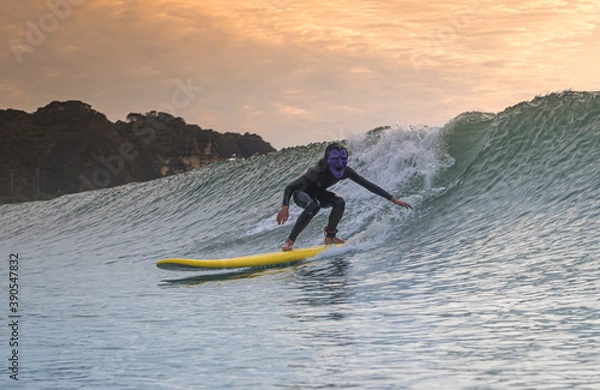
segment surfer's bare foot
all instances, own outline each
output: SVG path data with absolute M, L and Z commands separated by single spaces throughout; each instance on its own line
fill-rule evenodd
M 287 239 L 282 247 L 282 251 L 290 251 L 293 249 L 294 241 L 290 240 L 292 239 Z
M 325 237 L 325 245 L 338 244 L 344 244 L 345 242 L 345 240 L 337 237 Z

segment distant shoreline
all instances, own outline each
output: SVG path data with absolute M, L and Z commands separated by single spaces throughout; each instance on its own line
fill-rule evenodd
M 0 110 L 0 136 L 4 140 L 0 146 L 0 204 L 53 199 L 64 194 L 111 187 L 133 182 L 143 182 L 188 171 L 215 162 L 235 158 L 245 158 L 277 151 L 257 134 L 221 133 L 192 124 L 187 124 L 184 119 L 166 113 L 151 111 L 145 114 L 130 113 L 124 121 L 112 122 L 88 104 L 74 100 L 61 102 L 54 101 L 32 113 L 14 109 Z

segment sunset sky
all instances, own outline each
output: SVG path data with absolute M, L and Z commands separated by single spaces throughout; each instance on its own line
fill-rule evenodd
M 536 96 L 567 89 L 600 91 L 600 1 L 596 0 L 471 0 L 461 1 L 363 0 L 327 1 L 261 0 L 242 2 L 235 0 L 138 0 L 40 0 L 5 1 L 0 20 L 0 36 L 4 47 L 0 52 L 0 108 L 16 108 L 31 112 L 55 100 L 82 100 L 113 120 L 124 120 L 129 112 L 166 111 L 207 129 L 258 133 L 277 148 L 341 138 L 383 125 L 410 124 L 441 125 L 464 111 L 498 111 Z

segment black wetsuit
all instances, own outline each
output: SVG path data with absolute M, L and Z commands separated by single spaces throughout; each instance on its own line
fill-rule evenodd
M 344 200 L 336 194 L 327 190 L 327 188 L 344 179 L 350 179 L 365 188 L 371 192 L 390 200 L 393 196 L 378 186 L 361 176 L 350 167 L 346 167 L 344 173 L 341 178 L 335 178 L 326 166 L 319 166 L 318 164 L 311 168 L 303 175 L 288 185 L 284 191 L 283 205 L 288 206 L 292 195 L 296 204 L 304 209 L 295 224 L 289 236 L 290 240 L 295 241 L 297 237 L 322 207 L 332 207 L 332 211 L 329 217 L 329 221 L 326 230 L 335 234 L 338 224 L 342 217 L 345 206 Z

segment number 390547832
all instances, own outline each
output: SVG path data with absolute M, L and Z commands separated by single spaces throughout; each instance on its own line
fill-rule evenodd
M 9 280 L 10 282 L 9 287 L 9 291 L 10 309 L 12 313 L 18 313 L 18 296 L 19 286 L 18 282 L 19 260 L 18 254 L 11 254 L 9 258 Z

